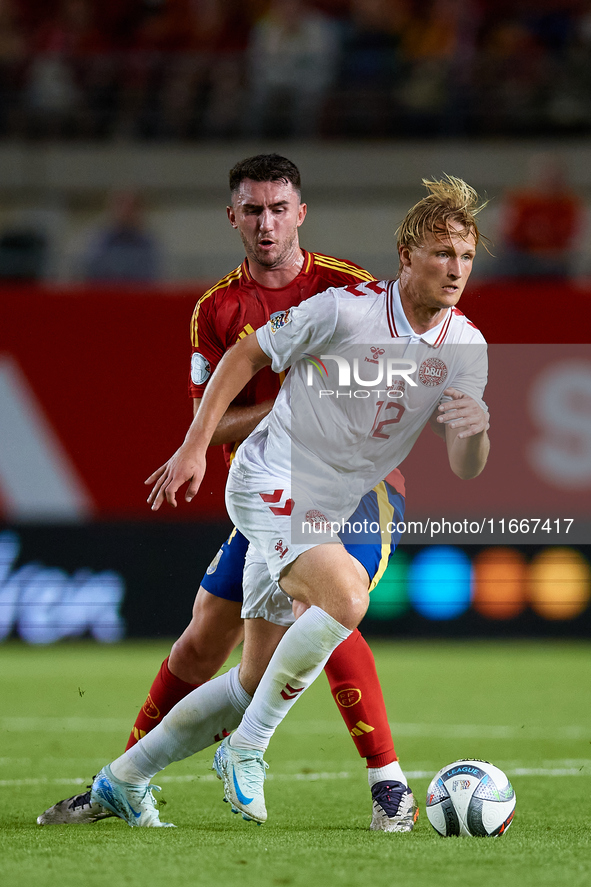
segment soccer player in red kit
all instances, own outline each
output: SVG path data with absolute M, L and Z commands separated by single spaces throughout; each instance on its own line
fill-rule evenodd
M 300 249 L 298 231 L 308 209 L 300 200 L 300 173 L 290 161 L 277 155 L 258 155 L 238 163 L 230 172 L 231 205 L 227 209 L 230 224 L 239 231 L 247 254 L 244 262 L 210 289 L 198 300 L 191 323 L 192 354 L 189 390 L 196 412 L 210 377 L 227 349 L 289 308 L 330 287 L 342 287 L 374 280 L 374 276 L 355 264 Z M 164 661 L 132 729 L 127 749 L 149 732 L 184 696 L 211 679 L 243 637 L 243 619 L 250 619 L 251 646 L 261 653 L 255 667 L 250 663 L 240 670 L 240 685 L 248 695 L 254 692 L 268 661 L 287 626 L 273 623 L 273 616 L 263 611 L 242 611 L 242 574 L 248 541 L 235 529 L 209 566 L 197 594 L 190 623 Z M 366 759 L 373 804 L 372 830 L 410 831 L 416 818 L 416 806 L 397 759 L 372 652 L 357 629 L 333 653 L 325 668 L 334 699 L 361 756 Z M 270 411 L 283 378 L 266 367 L 245 386 L 219 423 L 211 444 L 222 444 L 228 466 L 235 449 Z M 399 522 L 404 512 L 404 479 L 397 469 L 360 502 L 360 514 L 380 523 Z M 379 534 L 375 537 L 342 539 L 350 553 L 366 568 L 370 589 L 378 582 L 398 539 Z M 111 814 L 92 802 L 88 792 L 58 803 L 39 817 L 38 823 L 94 822 Z M 210 742 L 222 738 L 212 734 Z

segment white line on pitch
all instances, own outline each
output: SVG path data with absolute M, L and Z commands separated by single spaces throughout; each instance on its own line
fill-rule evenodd
M 391 728 L 394 735 L 446 738 L 479 738 L 502 739 L 578 739 L 591 738 L 591 728 L 580 725 L 565 726 L 553 729 L 549 729 L 542 726 L 530 726 L 526 724 L 517 726 L 444 724 L 432 723 L 390 723 Z
M 6 717 L 0 718 L 0 728 L 9 732 L 44 732 L 48 733 L 63 732 L 77 732 L 110 733 L 129 732 L 131 722 L 127 719 L 103 718 L 61 717 L 44 717 L 24 717 Z
M 566 726 L 550 729 L 541 726 L 513 725 L 442 724 L 437 723 L 390 723 L 394 736 L 450 738 L 523 739 L 571 740 L 591 738 L 591 728 L 579 725 Z M 53 733 L 57 732 L 104 733 L 129 732 L 129 721 L 125 719 L 111 718 L 92 718 L 70 717 L 59 718 L 19 717 L 2 717 L 0 721 L 0 729 L 10 732 L 30 732 Z M 281 728 L 283 732 L 300 733 L 303 729 L 308 734 L 329 734 L 340 728 L 338 722 L 316 721 L 303 722 L 298 720 L 284 723 Z
M 340 780 L 358 778 L 359 772 L 338 771 L 338 772 L 299 773 L 293 774 L 268 774 L 266 778 L 280 781 L 319 781 Z M 88 785 L 88 778 L 55 778 L 40 777 L 30 778 L 0 780 L 0 787 L 15 787 L 49 785 L 66 785 L 75 786 Z M 583 768 L 523 768 L 507 769 L 507 774 L 511 777 L 518 776 L 522 777 L 537 776 L 555 777 L 574 776 L 591 776 L 590 769 L 583 773 Z M 202 775 L 189 775 L 169 776 L 165 775 L 158 777 L 158 781 L 163 783 L 212 782 L 218 778 L 210 773 Z M 434 770 L 405 771 L 408 780 L 423 778 L 431 778 L 434 774 Z

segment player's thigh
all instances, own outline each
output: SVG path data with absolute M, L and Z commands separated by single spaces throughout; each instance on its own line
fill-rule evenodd
M 346 530 L 339 535 L 347 552 L 363 566 L 369 579 L 370 591 L 376 586 L 386 569 L 388 562 L 400 539 L 405 506 L 405 498 L 384 480 L 363 497 L 356 510 L 346 523 Z
M 243 635 L 243 626 L 241 614 L 242 602 L 242 578 L 248 541 L 235 528 L 222 545 L 206 571 L 194 602 L 191 621 L 173 647 L 169 663 L 173 673 L 184 676 L 189 675 L 194 682 L 207 680 L 222 666 L 233 649 L 241 642 Z
M 201 586 L 194 601 L 191 622 L 187 629 L 191 629 L 192 638 L 199 639 L 202 644 L 207 644 L 207 638 L 222 638 L 228 635 L 233 635 L 238 631 L 242 636 L 243 630 L 243 620 L 241 615 L 242 603 L 213 595 Z
M 199 650 L 211 650 L 213 655 L 216 648 L 221 644 L 233 643 L 230 650 L 242 639 L 242 622 L 241 611 L 243 600 L 243 573 L 248 541 L 235 527 L 229 537 L 222 545 L 206 571 L 194 602 L 191 621 L 183 635 Z
M 352 558 L 366 588 L 373 589 L 379 581 L 400 538 L 405 505 L 404 497 L 384 480 L 363 497 L 356 510 L 346 523 L 346 529 L 340 535 L 343 550 Z M 355 619 L 355 609 L 349 614 L 341 609 L 344 617 L 341 621 L 337 615 L 340 596 L 353 586 L 354 579 L 346 570 L 346 564 L 337 546 L 323 545 L 318 553 L 315 548 L 298 558 L 281 576 L 281 584 L 291 596 L 306 603 L 316 603 L 345 624 L 346 618 Z
M 337 541 L 319 544 L 301 553 L 283 572 L 280 579 L 281 586 L 288 595 L 305 604 L 318 606 L 343 625 L 351 629 L 355 628 L 365 613 L 368 605 L 368 590 L 367 575 L 363 566 L 345 550 L 344 546 Z

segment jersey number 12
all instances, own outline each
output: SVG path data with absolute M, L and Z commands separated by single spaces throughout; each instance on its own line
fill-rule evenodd
M 386 401 L 377 401 L 377 410 L 371 434 L 375 438 L 387 439 L 390 434 L 382 432 L 386 426 L 399 423 L 405 410 L 404 406 L 393 400 Z M 387 414 L 389 418 L 381 418 Z

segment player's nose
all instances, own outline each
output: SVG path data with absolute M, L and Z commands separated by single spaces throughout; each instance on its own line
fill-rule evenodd
M 259 220 L 259 226 L 262 231 L 271 231 L 273 226 L 273 214 L 270 209 L 266 209 L 262 211 Z
M 448 277 L 455 279 L 461 277 L 462 273 L 461 263 L 459 258 L 451 258 L 448 263 L 447 271 Z

